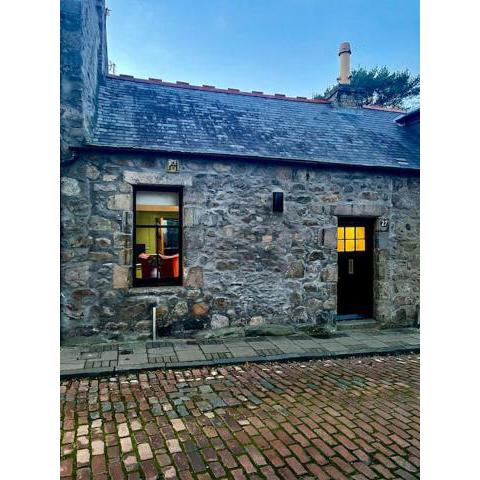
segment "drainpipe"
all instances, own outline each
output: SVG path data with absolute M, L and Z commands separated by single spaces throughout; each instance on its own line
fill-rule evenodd
M 152 312 L 152 338 L 154 342 L 156 339 L 156 307 L 153 307 Z
M 60 345 L 63 345 L 64 339 L 63 328 L 65 321 L 64 305 L 65 301 L 65 296 L 63 292 L 61 292 L 60 295 Z

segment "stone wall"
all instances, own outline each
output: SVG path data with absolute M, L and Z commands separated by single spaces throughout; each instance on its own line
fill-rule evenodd
M 62 196 L 62 329 L 64 337 L 73 343 L 87 337 L 87 341 L 148 338 L 151 330 L 151 312 L 153 305 L 159 308 L 161 333 L 167 335 L 203 328 L 266 322 L 295 324 L 333 322 L 336 314 L 337 263 L 336 228 L 338 215 L 373 216 L 387 218 L 390 223 L 388 231 L 376 231 L 375 274 L 375 317 L 381 326 L 406 325 L 413 323 L 419 299 L 419 177 L 331 169 L 231 161 L 220 162 L 201 159 L 179 159 L 181 172 L 166 173 L 166 157 L 82 153 L 77 161 L 63 167 L 61 184 Z M 184 185 L 184 286 L 145 288 L 131 288 L 132 222 L 132 184 L 157 184 Z M 285 212 L 272 213 L 272 191 L 283 191 L 285 195 Z
M 61 72 L 61 110 L 60 114 L 61 126 L 61 159 L 65 160 L 71 158 L 70 146 L 76 146 L 82 144 L 89 137 L 95 117 L 98 85 L 107 68 L 107 53 L 105 25 L 105 0 L 61 0 L 61 21 L 60 38 L 61 60 L 60 68 Z

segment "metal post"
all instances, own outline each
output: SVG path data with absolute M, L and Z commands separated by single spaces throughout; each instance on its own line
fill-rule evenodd
M 153 333 L 152 336 L 154 342 L 156 339 L 156 307 L 153 307 L 152 313 L 153 317 L 152 322 Z

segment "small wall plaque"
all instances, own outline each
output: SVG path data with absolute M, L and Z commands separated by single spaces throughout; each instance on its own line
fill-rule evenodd
M 180 165 L 178 160 L 174 159 L 169 159 L 168 161 L 167 159 L 167 164 L 166 168 L 167 172 L 172 173 L 178 173 L 180 169 Z
M 389 219 L 384 217 L 383 217 L 379 219 L 379 222 L 380 230 L 384 231 L 388 231 L 389 229 Z

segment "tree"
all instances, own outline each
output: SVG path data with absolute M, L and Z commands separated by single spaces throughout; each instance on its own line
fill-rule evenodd
M 362 66 L 352 70 L 351 87 L 361 89 L 365 92 L 363 104 L 368 105 L 375 105 L 389 107 L 404 107 L 407 105 L 418 104 L 420 89 L 420 76 L 411 74 L 408 70 L 391 72 L 386 66 L 380 67 L 376 66 L 368 70 Z M 324 94 L 314 96 L 314 98 L 324 98 L 328 96 L 336 86 L 331 86 L 325 90 Z

